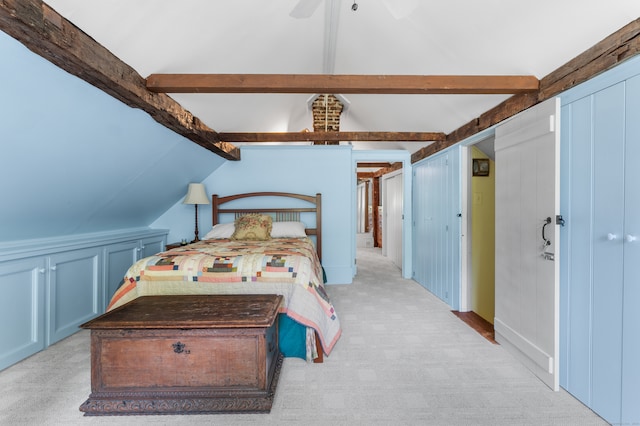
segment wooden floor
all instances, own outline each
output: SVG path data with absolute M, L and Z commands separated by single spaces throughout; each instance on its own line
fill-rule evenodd
M 452 311 L 453 315 L 454 314 L 488 340 L 495 344 L 498 344 L 495 340 L 495 334 L 493 325 L 480 316 L 474 312 L 466 312 Z

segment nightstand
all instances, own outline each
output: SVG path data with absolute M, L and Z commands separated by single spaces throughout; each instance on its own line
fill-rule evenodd
M 183 246 L 184 245 L 180 242 L 176 242 L 172 243 L 167 243 L 165 246 L 165 250 L 169 250 Z

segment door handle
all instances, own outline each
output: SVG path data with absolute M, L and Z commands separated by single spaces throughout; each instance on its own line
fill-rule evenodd
M 617 239 L 617 235 L 612 233 L 608 233 L 607 236 L 607 240 L 609 241 L 613 241 Z
M 552 221 L 551 217 L 547 217 L 545 220 L 545 222 L 542 227 L 542 238 L 544 242 L 544 245 L 547 246 L 551 245 L 551 241 L 546 238 L 545 233 L 545 227 L 550 224 L 552 223 Z
M 633 242 L 637 241 L 638 237 L 634 235 L 628 234 L 627 236 L 626 234 L 625 240 L 630 243 Z

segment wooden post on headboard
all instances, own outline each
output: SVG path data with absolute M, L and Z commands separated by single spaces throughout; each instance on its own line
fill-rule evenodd
M 322 207 L 321 194 L 317 192 L 316 197 L 316 243 L 317 247 L 316 247 L 319 259 L 322 261 L 322 216 L 321 218 Z
M 216 225 L 218 223 L 219 217 L 219 209 L 218 198 L 219 198 L 217 194 L 212 194 L 212 226 Z

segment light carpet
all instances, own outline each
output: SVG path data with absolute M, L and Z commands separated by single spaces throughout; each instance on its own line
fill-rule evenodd
M 358 249 L 358 274 L 351 285 L 329 285 L 327 290 L 341 319 L 343 334 L 332 353 L 323 364 L 309 364 L 299 359 L 288 358 L 284 361 L 271 414 L 234 414 L 163 416 L 84 417 L 78 408 L 90 394 L 89 332 L 82 331 L 5 370 L 0 373 L 0 425 L 173 425 L 181 423 L 219 425 L 521 425 L 605 425 L 604 421 L 565 391 L 553 392 L 501 347 L 486 340 L 452 314 L 449 307 L 414 281 L 402 279 L 399 270 L 376 249 Z

